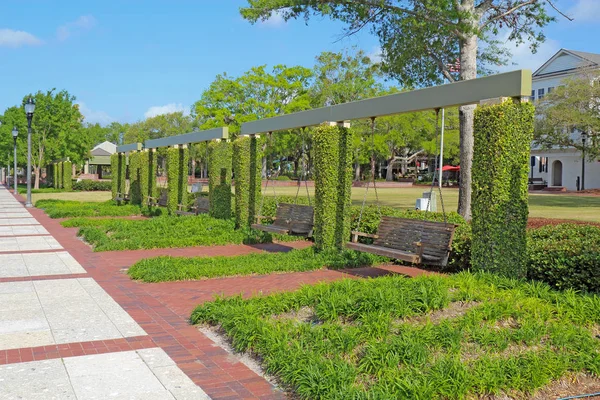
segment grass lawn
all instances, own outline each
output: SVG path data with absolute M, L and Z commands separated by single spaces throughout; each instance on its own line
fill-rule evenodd
M 52 199 L 59 200 L 69 200 L 87 202 L 104 202 L 110 200 L 112 195 L 110 191 L 91 191 L 89 192 L 70 192 L 48 193 L 32 193 L 32 201 L 35 205 L 38 200 Z
M 358 267 L 376 264 L 386 260 L 382 257 L 351 251 L 318 253 L 311 247 L 306 249 L 292 250 L 286 253 L 271 253 L 251 254 L 233 257 L 158 257 L 146 259 L 139 261 L 129 268 L 128 273 L 132 279 L 141 280 L 145 282 L 159 282 L 203 279 L 219 277 L 258 274 L 266 274 L 280 272 L 299 272 L 319 269 L 323 267 L 338 268 Z
M 600 197 L 567 195 L 559 194 L 529 194 L 530 217 L 535 217 L 582 220 L 600 222 Z M 382 205 L 398 208 L 413 209 L 417 198 L 422 197 L 422 193 L 430 189 L 426 187 L 411 187 L 407 188 L 378 188 L 379 199 Z M 442 192 L 446 211 L 456 211 L 458 204 L 458 189 L 445 188 Z M 361 205 L 364 198 L 365 188 L 352 188 L 352 201 L 354 205 Z M 277 195 L 295 196 L 297 188 L 293 187 L 276 187 Z M 368 191 L 367 203 L 375 203 L 375 194 L 372 187 Z M 314 197 L 314 188 L 309 188 L 310 194 Z M 305 190 L 302 186 L 300 196 L 305 195 Z M 438 211 L 441 211 L 441 206 L 438 198 Z M 438 188 L 435 188 L 436 194 L 439 198 Z M 268 195 L 272 195 L 271 189 L 269 189 Z
M 572 291 L 557 292 L 540 283 L 529 283 L 483 274 L 477 275 L 466 272 L 451 276 L 430 276 L 410 279 L 398 276 L 359 280 L 347 280 L 305 287 L 295 292 L 255 297 L 245 301 L 239 296 L 205 303 L 197 307 L 190 318 L 193 323 L 217 326 L 230 340 L 235 350 L 255 354 L 267 373 L 274 376 L 299 399 L 464 399 L 495 395 L 524 396 L 567 376 L 580 373 L 600 377 L 600 341 L 597 337 L 600 320 L 600 297 L 579 295 Z M 550 393 L 546 398 L 557 398 Z
M 140 249 L 190 247 L 195 246 L 270 242 L 273 239 L 271 235 L 260 232 L 245 230 L 234 230 L 234 220 L 222 220 L 213 218 L 206 215 L 178 217 L 163 216 L 140 220 L 132 220 L 108 218 L 75 218 L 61 222 L 64 227 L 80 227 L 78 235 L 83 237 L 88 243 L 94 246 L 94 251 L 131 250 Z

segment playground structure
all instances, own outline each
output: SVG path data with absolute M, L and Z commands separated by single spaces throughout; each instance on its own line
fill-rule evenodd
M 439 109 L 470 104 L 481 104 L 475 119 L 486 136 L 475 133 L 474 154 L 485 154 L 476 167 L 485 169 L 487 174 L 473 174 L 473 247 L 475 251 L 497 259 L 500 264 L 506 256 L 501 256 L 503 250 L 523 241 L 525 235 L 527 203 L 523 204 L 523 186 L 526 197 L 528 158 L 523 163 L 520 156 L 498 161 L 493 158 L 494 150 L 501 150 L 507 143 L 518 142 L 519 153 L 528 152 L 533 121 L 529 116 L 532 106 L 522 107 L 528 100 L 531 90 L 531 71 L 520 70 L 497 75 L 326 107 L 249 122 L 242 124 L 240 136 L 231 144 L 224 128 L 147 141 L 139 153 L 150 153 L 141 162 L 139 178 L 147 181 L 141 195 L 156 199 L 156 159 L 152 156 L 156 148 L 170 146 L 168 154 L 168 205 L 173 214 L 184 203 L 187 190 L 187 144 L 202 141 L 212 141 L 209 145 L 209 215 L 219 218 L 231 218 L 231 178 L 233 169 L 236 175 L 235 194 L 236 201 L 235 218 L 237 227 L 256 226 L 257 207 L 261 186 L 260 154 L 257 143 L 258 135 L 314 127 L 313 140 L 315 163 L 315 197 L 313 234 L 316 247 L 320 249 L 345 247 L 351 236 L 349 220 L 350 203 L 349 198 L 352 182 L 352 136 L 348 121 L 359 119 L 373 119 L 388 115 Z M 446 261 L 453 230 L 447 223 L 428 224 L 411 221 L 414 240 L 402 239 L 402 248 L 388 241 L 388 247 L 396 252 L 393 256 L 402 259 L 400 252 L 406 254 L 410 262 L 426 262 L 433 256 L 428 247 L 436 254 L 435 264 Z M 293 233 L 291 214 L 282 209 L 273 227 L 283 233 Z M 382 225 L 391 229 L 377 236 L 375 245 L 384 238 L 398 237 L 398 230 L 406 228 L 406 222 L 396 221 Z M 480 238 L 491 231 L 507 231 L 507 235 L 491 243 Z M 508 186 L 512 187 L 507 200 L 499 194 Z M 124 158 L 128 147 L 120 146 L 117 155 Z M 489 119 L 502 122 L 491 126 L 485 125 Z M 121 176 L 125 162 L 121 162 L 117 176 Z M 509 207 L 510 203 L 519 204 L 519 210 Z M 475 256 L 474 267 L 481 261 Z M 427 240 L 431 236 L 436 236 L 436 240 Z M 504 125 L 510 125 L 510 129 L 504 130 Z M 500 209 L 496 200 L 502 200 Z M 507 230 L 506 223 L 513 224 Z M 361 251 L 370 251 L 362 246 Z

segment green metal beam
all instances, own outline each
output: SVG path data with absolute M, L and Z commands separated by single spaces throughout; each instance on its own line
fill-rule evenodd
M 195 143 L 203 142 L 218 139 L 228 139 L 228 127 L 222 127 L 202 131 L 198 131 L 176 136 L 147 140 L 144 144 L 144 148 L 150 149 L 151 148 L 167 147 L 171 146 Z
M 131 143 L 133 144 L 129 144 L 118 146 L 117 147 L 117 153 L 122 153 L 134 151 L 138 151 L 142 150 L 143 146 L 142 143 Z
M 452 107 L 471 104 L 477 104 L 481 101 L 493 98 L 507 97 L 516 98 L 529 97 L 531 93 L 532 81 L 532 74 L 530 70 L 519 70 L 511 72 L 470 80 L 389 95 L 326 107 L 270 118 L 244 123 L 241 128 L 241 135 L 248 135 L 285 130 L 317 125 L 330 121 L 336 122 L 360 119 Z

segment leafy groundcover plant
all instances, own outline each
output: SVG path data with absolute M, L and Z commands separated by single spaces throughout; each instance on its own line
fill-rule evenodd
M 314 247 L 291 251 L 284 253 L 267 253 L 251 254 L 233 257 L 195 257 L 191 258 L 179 257 L 160 257 L 145 259 L 134 264 L 128 271 L 131 278 L 149 282 L 173 281 L 256 274 L 267 274 L 277 272 L 299 272 L 319 269 L 323 267 L 336 268 L 346 268 L 372 265 L 387 261 L 383 258 L 364 253 L 350 251 L 316 252 Z
M 94 247 L 94 251 L 128 250 L 139 249 L 188 247 L 197 246 L 272 242 L 272 235 L 249 230 L 235 230 L 233 219 L 221 220 L 204 215 L 185 217 L 163 216 L 140 220 L 76 218 L 61 222 L 64 227 L 80 227 L 78 234 Z
M 220 327 L 237 351 L 250 352 L 260 359 L 267 373 L 276 376 L 281 383 L 298 397 L 304 399 L 462 399 L 490 395 L 524 396 L 568 374 L 584 372 L 596 377 L 600 376 L 600 341 L 595 336 L 600 318 L 600 296 L 582 295 L 570 290 L 558 293 L 545 284 L 498 277 L 490 274 L 462 272 L 452 276 L 429 276 L 410 279 L 397 276 L 363 280 L 347 280 L 304 287 L 298 291 L 255 297 L 245 301 L 242 297 L 220 298 L 197 307 L 190 318 L 194 324 L 204 323 Z
M 142 214 L 142 207 L 131 205 L 124 205 L 120 206 L 115 204 L 112 200 L 105 202 L 88 202 L 48 199 L 44 200 L 38 200 L 35 205 L 38 208 L 42 209 L 52 218 L 88 217 L 103 216 L 125 216 L 138 215 Z

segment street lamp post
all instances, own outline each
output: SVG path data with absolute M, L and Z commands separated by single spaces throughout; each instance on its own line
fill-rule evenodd
M 585 190 L 585 161 L 586 163 L 585 157 L 586 143 L 587 135 L 586 131 L 581 134 L 582 146 L 582 164 L 581 185 L 581 190 Z
M 14 172 L 14 194 L 16 195 L 18 194 L 17 177 L 17 147 L 16 140 L 17 142 L 18 131 L 16 126 L 14 126 L 12 132 L 12 133 L 14 145 L 13 151 L 14 149 L 14 168 L 13 166 Z
M 30 96 L 25 104 L 25 110 L 27 118 L 28 124 L 28 142 L 27 165 L 27 195 L 25 207 L 32 208 L 31 195 L 31 125 L 35 108 L 35 103 L 32 97 Z

